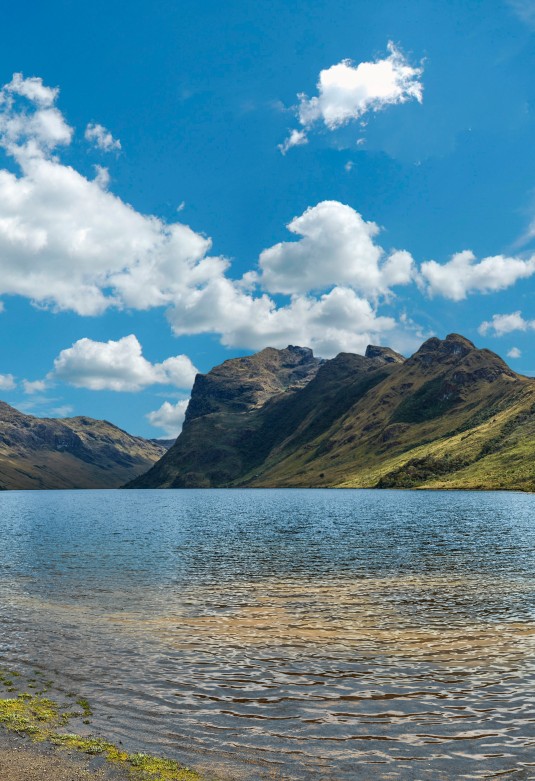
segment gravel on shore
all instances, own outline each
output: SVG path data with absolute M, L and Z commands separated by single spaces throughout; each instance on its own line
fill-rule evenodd
M 0 781 L 127 781 L 130 777 L 125 771 L 111 766 L 101 757 L 94 757 L 54 746 L 48 743 L 33 743 L 29 739 L 0 728 Z

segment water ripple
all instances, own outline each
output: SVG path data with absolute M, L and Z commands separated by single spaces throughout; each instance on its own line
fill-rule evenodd
M 134 749 L 156 751 L 239 779 L 365 780 L 535 778 L 533 755 L 535 740 L 535 555 L 534 496 L 518 494 L 369 491 L 237 491 L 90 492 L 0 493 L 0 662 L 51 674 L 65 691 L 75 690 L 93 701 L 96 727 Z

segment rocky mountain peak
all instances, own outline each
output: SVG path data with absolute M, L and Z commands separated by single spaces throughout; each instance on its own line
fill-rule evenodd
M 423 343 L 419 349 L 409 360 L 412 363 L 417 363 L 425 366 L 429 366 L 438 363 L 451 363 L 463 358 L 476 349 L 474 344 L 469 340 L 462 336 L 457 334 L 450 334 L 443 340 L 433 336 Z
M 477 349 L 473 342 L 461 335 L 453 333 L 446 336 L 446 338 L 443 343 L 443 347 L 445 350 L 455 354 L 466 354 L 472 350 Z
M 288 345 L 286 349 L 289 353 L 294 354 L 301 357 L 303 361 L 309 361 L 314 359 L 313 352 L 311 348 L 292 345 Z M 272 347 L 267 349 L 273 349 Z
M 216 412 L 245 412 L 263 405 L 267 400 L 280 393 L 302 388 L 313 378 L 324 361 L 314 356 L 310 348 L 291 345 L 281 350 L 269 347 L 253 355 L 241 358 L 229 359 L 205 374 L 200 374 L 196 377 L 186 415 L 185 421 L 187 425 L 191 420 Z
M 428 384 L 433 385 L 432 397 L 439 396 L 452 400 L 467 396 L 483 383 L 493 383 L 501 379 L 514 380 L 517 376 L 498 355 L 487 349 L 479 349 L 469 340 L 459 334 L 450 334 L 443 341 L 435 337 L 427 340 L 413 356 L 406 362 L 406 366 L 412 371 L 434 379 L 430 379 Z
M 368 345 L 365 352 L 365 357 L 371 359 L 377 359 L 381 361 L 381 363 L 404 363 L 406 359 L 402 355 L 387 347 L 371 345 Z

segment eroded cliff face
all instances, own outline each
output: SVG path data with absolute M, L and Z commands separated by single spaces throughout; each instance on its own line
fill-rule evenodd
M 132 436 L 107 422 L 84 417 L 61 419 L 41 419 L 24 414 L 0 401 L 0 488 L 5 489 L 109 488 L 118 487 L 146 470 L 167 451 L 166 445 Z
M 248 358 L 230 360 L 196 380 L 183 432 L 175 444 L 150 471 L 129 484 L 134 487 L 315 486 L 402 487 L 498 487 L 535 488 L 535 382 L 512 371 L 499 356 L 474 344 L 456 333 L 443 340 L 430 338 L 407 360 L 387 347 L 369 346 L 364 356 L 343 353 L 329 361 L 319 362 L 307 348 L 268 349 Z
M 296 390 L 305 386 L 316 374 L 323 361 L 313 356 L 312 349 L 293 346 L 289 346 L 282 350 L 267 348 L 254 355 L 235 359 L 229 359 L 206 374 L 197 374 L 185 420 L 186 425 L 194 419 L 217 412 L 246 412 L 262 406 L 272 397 L 283 392 Z

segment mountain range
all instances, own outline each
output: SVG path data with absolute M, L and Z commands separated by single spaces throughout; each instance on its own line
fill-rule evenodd
M 166 452 L 172 441 L 147 440 L 130 435 L 110 423 L 85 417 L 77 417 L 61 419 L 39 418 L 25 414 L 0 401 L 0 489 L 117 488 L 137 475 L 144 472 Z
M 227 360 L 204 375 L 197 375 L 182 432 L 175 443 L 147 472 L 128 482 L 128 488 L 257 487 L 334 487 L 512 489 L 535 490 L 535 380 L 515 373 L 496 353 L 478 348 L 465 337 L 453 333 L 445 339 L 430 338 L 408 360 L 388 347 L 369 346 L 364 356 L 344 352 L 329 361 L 315 358 L 309 348 L 290 346 L 282 350 L 268 348 L 252 356 Z

